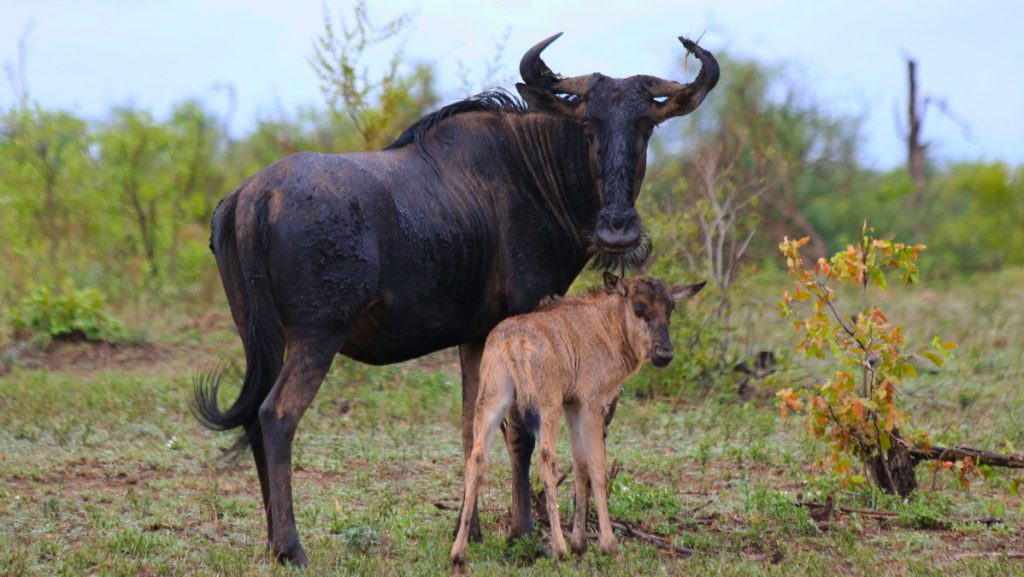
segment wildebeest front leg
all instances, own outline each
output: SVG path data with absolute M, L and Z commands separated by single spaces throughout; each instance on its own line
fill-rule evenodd
M 340 343 L 331 338 L 289 343 L 287 356 L 282 371 L 270 393 L 259 408 L 259 418 L 268 473 L 269 501 L 272 529 L 271 552 L 280 562 L 303 566 L 309 561 L 300 543 L 295 522 L 292 494 L 292 444 L 298 423 L 321 385 Z
M 474 444 L 466 463 L 464 479 L 464 498 L 459 517 L 458 528 L 451 552 L 451 559 L 454 567 L 461 567 L 464 563 L 470 528 L 471 511 L 467 508 L 476 503 L 486 466 L 488 452 L 497 428 L 513 399 L 514 391 L 511 383 L 507 381 L 491 383 L 490 388 L 484 390 L 484 396 L 478 400 L 474 422 Z
M 475 409 L 479 386 L 479 369 L 484 347 L 484 342 L 463 343 L 459 348 L 462 378 L 462 437 L 464 452 L 464 466 L 469 459 L 473 446 L 474 437 L 473 433 Z M 482 541 L 478 504 L 474 498 L 468 532 L 469 540 L 476 542 Z M 460 529 L 458 521 L 452 534 L 457 535 Z M 463 495 L 463 504 L 460 510 L 465 507 L 465 495 Z

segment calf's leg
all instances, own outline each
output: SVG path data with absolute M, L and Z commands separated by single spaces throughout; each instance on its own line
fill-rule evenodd
M 468 545 L 478 492 L 486 469 L 487 453 L 497 429 L 512 400 L 514 392 L 510 382 L 495 383 L 489 390 L 486 383 L 477 404 L 473 430 L 474 441 L 466 465 L 464 477 L 464 498 L 460 512 L 456 535 L 450 555 L 453 565 L 460 566 L 465 563 L 465 552 Z
M 556 457 L 556 449 L 558 436 L 561 423 L 561 407 L 545 407 L 540 416 L 541 421 L 540 434 L 540 451 L 538 471 L 544 486 L 545 500 L 548 517 L 550 523 L 551 545 L 552 554 L 558 557 L 566 555 L 566 546 L 561 526 L 557 500 L 557 489 L 558 473 Z
M 616 554 L 618 549 L 617 541 L 612 530 L 608 504 L 606 461 L 604 436 L 605 428 L 605 417 L 603 408 L 588 406 L 583 408 L 581 417 L 585 435 L 586 449 L 591 485 L 598 517 L 599 529 L 599 547 L 602 553 L 609 554 Z
M 575 502 L 575 508 L 573 520 L 573 531 L 571 539 L 571 547 L 574 552 L 581 555 L 585 552 L 588 546 L 587 525 L 587 516 L 590 491 L 590 484 L 585 435 L 578 405 L 567 405 L 566 412 L 572 449 Z

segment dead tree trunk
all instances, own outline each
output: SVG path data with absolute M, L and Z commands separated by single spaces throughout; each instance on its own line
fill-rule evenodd
M 913 206 L 919 206 L 923 198 L 923 193 L 925 185 L 925 169 L 927 144 L 921 143 L 921 132 L 923 121 L 924 105 L 918 102 L 916 75 L 916 62 L 908 57 L 908 82 L 909 90 L 907 148 L 908 152 L 907 161 L 907 168 L 913 188 L 913 193 L 911 200 Z
M 884 492 L 902 497 L 908 497 L 917 487 L 915 468 L 917 461 L 913 456 L 911 451 L 899 436 L 898 430 L 894 429 L 892 433 L 882 433 L 890 436 L 890 447 L 886 452 L 877 454 L 868 461 L 867 465 L 873 481 Z

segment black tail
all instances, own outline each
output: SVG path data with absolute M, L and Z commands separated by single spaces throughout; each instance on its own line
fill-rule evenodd
M 212 224 L 211 248 L 215 253 L 223 283 L 228 296 L 244 294 L 243 302 L 231 305 L 243 307 L 244 329 L 241 334 L 246 360 L 246 370 L 238 398 L 228 409 L 221 411 L 217 404 L 218 391 L 226 371 L 216 369 L 197 375 L 193 382 L 194 395 L 193 412 L 202 424 L 213 430 L 227 430 L 250 425 L 258 419 L 258 409 L 272 388 L 281 370 L 284 354 L 284 341 L 280 318 L 271 294 L 266 267 L 269 228 L 267 222 L 267 198 L 263 197 L 254 204 L 254 231 L 241 240 L 244 245 L 241 256 L 235 226 L 238 192 L 225 198 L 215 212 Z

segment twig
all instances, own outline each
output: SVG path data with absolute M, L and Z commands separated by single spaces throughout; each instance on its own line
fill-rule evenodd
M 985 552 L 963 552 L 954 554 L 951 556 L 951 560 L 956 561 L 966 559 L 989 557 L 994 557 L 999 558 L 1004 557 L 1008 559 L 1024 559 L 1024 552 L 1018 551 L 987 551 Z
M 812 508 L 830 509 L 849 514 L 856 514 L 867 517 L 882 519 L 898 518 L 901 514 L 899 512 L 883 510 L 876 510 L 847 507 L 833 507 L 830 502 L 822 503 L 809 501 L 797 502 L 801 506 Z M 982 517 L 980 518 L 954 519 L 943 520 L 937 518 L 934 528 L 941 529 L 947 529 L 952 528 L 954 524 L 979 524 L 989 526 L 995 525 L 1003 523 L 1003 519 L 992 517 Z

